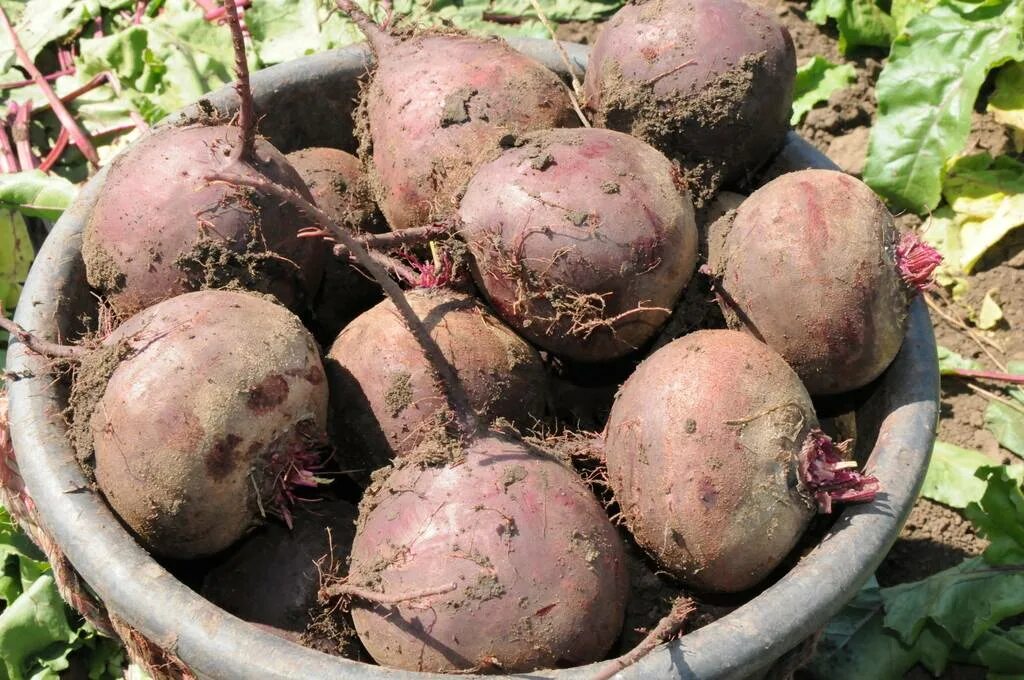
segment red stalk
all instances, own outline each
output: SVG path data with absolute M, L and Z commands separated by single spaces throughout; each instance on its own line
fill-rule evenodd
M 60 132 L 57 139 L 49 152 L 38 168 L 44 172 L 49 172 L 59 159 L 68 145 L 69 137 L 66 128 L 61 128 Z
M 12 127 L 12 135 L 15 144 L 20 165 L 22 169 L 34 169 L 37 164 L 37 160 L 32 150 L 29 134 L 29 128 L 32 106 L 31 99 L 19 107 L 16 102 L 11 102 L 10 106 L 13 110 L 14 120 Z
M 21 169 L 14 151 L 8 132 L 8 127 L 6 121 L 0 120 L 0 155 L 0 162 L 2 165 L 4 173 L 12 173 L 19 172 Z
M 967 369 L 952 369 L 947 373 L 958 377 L 982 379 L 1024 385 L 1024 375 L 1005 373 L 1001 372 Z
M 99 157 L 95 149 L 43 75 L 35 65 L 25 50 L 11 24 L 5 11 L 0 6 L 0 23 L 10 39 L 20 63 L 43 92 L 62 125 L 67 129 L 72 140 L 91 164 L 96 168 L 99 164 Z

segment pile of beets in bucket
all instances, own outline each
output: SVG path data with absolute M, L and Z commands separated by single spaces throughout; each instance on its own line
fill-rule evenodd
M 337 0 L 366 36 L 373 55 L 354 120 L 339 116 L 335 124 L 357 130 L 360 157 L 324 147 L 283 154 L 257 133 L 235 4 L 227 3 L 238 61 L 239 118 L 159 128 L 114 160 L 83 236 L 88 281 L 102 302 L 97 329 L 76 345 L 49 348 L 19 328 L 21 341 L 73 364 L 69 435 L 84 468 L 139 544 L 178 570 L 211 601 L 290 640 L 388 667 L 437 672 L 521 672 L 609 660 L 609 675 L 677 632 L 695 605 L 704 620 L 743 600 L 790 565 L 812 520 L 843 502 L 872 500 L 879 484 L 852 459 L 850 416 L 818 419 L 815 408 L 872 383 L 895 358 L 905 334 L 910 301 L 927 284 L 938 257 L 911 234 L 899 234 L 886 207 L 864 183 L 837 171 L 804 170 L 757 182 L 786 137 L 795 73 L 792 39 L 768 12 L 739 0 L 632 0 L 608 22 L 593 48 L 584 82 L 573 89 L 555 73 L 495 38 L 376 22 L 349 0 Z

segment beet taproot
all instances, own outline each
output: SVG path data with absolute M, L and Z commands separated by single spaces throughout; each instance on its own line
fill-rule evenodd
M 306 184 L 317 206 L 333 219 L 359 233 L 378 233 L 388 230 L 370 195 L 370 190 L 362 165 L 355 156 L 337 149 L 321 147 L 312 147 L 289 153 L 286 158 Z M 381 300 L 382 294 L 378 285 L 347 258 L 326 257 L 322 282 L 313 302 L 313 317 L 318 338 L 329 344 L 349 321 Z
M 692 202 L 677 184 L 673 164 L 653 147 L 622 133 L 599 129 L 544 130 L 517 139 L 514 146 L 480 168 L 466 189 L 459 211 L 461 233 L 471 252 L 474 277 L 494 309 L 512 328 L 543 349 L 579 361 L 604 361 L 625 355 L 641 346 L 662 326 L 692 274 L 697 258 L 697 237 Z
M 841 172 L 817 169 L 784 174 L 753 193 L 733 214 L 711 225 L 709 237 L 709 265 L 722 309 L 731 328 L 745 329 L 771 346 L 793 367 L 812 395 L 837 394 L 863 386 L 878 377 L 897 355 L 906 333 L 909 303 L 939 261 L 934 252 L 914 239 L 901 237 L 886 206 L 864 183 Z
M 80 458 L 94 456 L 96 481 L 113 509 L 149 550 L 168 557 L 187 558 L 213 554 L 231 545 L 270 512 L 288 517 L 290 496 L 296 486 L 313 484 L 310 468 L 316 466 L 325 438 L 328 394 L 326 378 L 315 341 L 295 316 L 283 307 L 251 294 L 226 291 L 202 291 L 178 296 L 148 308 L 117 327 L 79 367 L 72 397 L 76 430 L 83 431 L 76 442 Z
M 595 124 L 634 135 L 681 162 L 698 204 L 712 197 L 723 184 L 748 177 L 781 147 L 789 124 L 796 68 L 795 50 L 788 32 L 766 9 L 738 0 L 632 0 L 617 12 L 602 29 L 591 51 L 584 86 L 587 107 L 593 111 Z
M 392 229 L 399 230 L 449 219 L 457 210 L 459 193 L 481 163 L 486 162 L 501 137 L 544 128 L 566 127 L 578 124 L 566 87 L 551 70 L 513 49 L 501 39 L 470 36 L 450 31 L 416 31 L 406 35 L 391 34 L 372 22 L 355 4 L 346 0 L 337 4 L 358 22 L 374 53 L 376 65 L 361 97 L 360 153 L 367 158 L 375 188 L 376 200 Z
M 750 588 L 766 577 L 794 546 L 817 509 L 830 511 L 832 502 L 871 499 L 878 483 L 840 465 L 837 448 L 820 430 L 809 395 L 796 374 L 778 354 L 746 333 L 728 330 L 698 331 L 668 344 L 647 358 L 624 384 L 614 404 L 604 433 L 608 480 L 625 523 L 639 544 L 666 570 L 692 586 L 705 591 L 734 592 Z
M 359 637 L 370 654 L 380 665 L 411 670 L 442 672 L 475 669 L 491 669 L 512 672 L 587 663 L 601 659 L 619 635 L 629 591 L 622 541 L 592 494 L 566 465 L 516 441 L 493 435 L 475 439 L 458 459 L 444 466 L 424 467 L 412 461 L 401 464 L 363 498 L 347 581 L 386 595 L 434 588 L 445 592 L 417 600 L 391 605 L 355 603 L 352 614 Z
M 395 310 L 393 302 L 385 301 L 358 317 L 344 329 L 330 349 L 326 362 L 331 394 L 332 425 L 343 467 L 369 472 L 390 462 L 394 456 L 409 454 L 426 442 L 428 446 L 439 430 L 445 427 L 450 413 L 447 398 L 426 355 Z M 546 395 L 544 367 L 537 352 L 496 318 L 473 297 L 441 289 L 420 289 L 407 293 L 407 299 L 441 349 L 467 391 L 471 406 L 486 424 L 500 417 L 521 428 L 530 426 L 543 416 Z
M 228 163 L 230 151 L 242 141 L 239 128 L 226 125 L 195 125 L 184 127 L 165 126 L 144 137 L 114 160 L 84 230 L 82 250 L 89 282 L 123 318 L 164 299 L 200 288 L 218 288 L 231 285 L 272 294 L 295 311 L 302 311 L 319 287 L 326 248 L 315 241 L 295 238 L 296 232 L 310 222 L 300 211 L 253 191 L 206 182 L 207 173 L 220 170 Z M 268 142 L 259 138 L 251 161 L 237 164 L 241 173 L 266 176 L 307 196 L 305 184 L 283 156 Z

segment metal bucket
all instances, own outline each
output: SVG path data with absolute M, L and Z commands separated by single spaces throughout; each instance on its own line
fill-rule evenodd
M 182 584 L 135 543 L 99 494 L 91 490 L 69 445 L 63 413 L 67 397 L 49 375 L 48 362 L 12 342 L 6 369 L 29 376 L 10 384 L 10 422 L 18 464 L 37 507 L 40 522 L 109 611 L 163 649 L 179 657 L 199 678 L 421 680 L 428 675 L 391 670 L 325 655 L 278 638 L 219 609 Z M 777 582 L 728 615 L 660 648 L 621 673 L 622 678 L 742 678 L 758 675 L 820 628 L 853 596 L 885 556 L 908 515 L 922 483 L 934 438 L 938 405 L 938 378 L 933 334 L 925 307 L 919 299 L 913 304 L 909 330 L 900 354 L 858 410 L 858 418 L 877 433 L 868 465 L 883 489 L 874 503 L 846 507 L 822 541 Z M 367 54 L 359 47 L 311 56 L 256 73 L 252 80 L 262 133 L 285 152 L 314 144 L 353 149 L 355 143 L 347 123 L 358 91 L 357 79 L 367 71 Z M 80 317 L 93 308 L 80 251 L 82 230 L 106 173 L 98 173 L 56 225 L 35 262 L 24 288 L 16 319 L 24 327 L 51 339 L 74 337 Z M 773 174 L 808 167 L 835 167 L 823 156 L 793 133 L 768 173 Z M 188 122 L 211 106 L 228 115 L 238 105 L 234 91 L 226 87 L 174 117 L 168 124 Z M 562 74 L 566 70 L 550 41 L 518 41 L 514 45 Z M 531 677 L 588 678 L 598 665 L 537 673 Z M 586 66 L 587 47 L 565 45 L 581 72 Z

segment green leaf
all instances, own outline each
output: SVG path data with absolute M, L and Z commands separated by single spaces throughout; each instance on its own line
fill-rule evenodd
M 897 633 L 905 644 L 913 645 L 929 621 L 934 622 L 959 645 L 969 649 L 981 635 L 1005 618 L 1024 612 L 1024 573 L 1018 570 L 1006 571 L 991 567 L 982 557 L 967 559 L 961 564 L 933 575 L 920 581 L 882 589 L 881 594 L 885 609 L 884 625 Z
M 31 170 L 12 174 L 0 175 L 0 207 L 16 210 L 27 215 L 40 217 L 51 220 L 56 220 L 74 198 L 77 192 L 77 187 L 66 179 L 55 175 L 49 175 L 38 170 Z
M 100 14 L 100 3 L 93 0 L 29 0 L 20 14 L 20 19 L 14 27 L 21 43 L 33 61 L 46 45 L 69 34 L 91 21 Z M 0 34 L 0 72 L 9 70 L 17 61 L 11 41 L 6 34 Z
M 827 101 L 831 94 L 856 80 L 856 72 L 851 64 L 834 64 L 819 56 L 814 56 L 798 68 L 795 81 L 791 120 L 791 125 L 797 125 L 806 113 L 819 103 Z
M 894 36 L 895 26 L 893 19 L 872 0 L 815 0 L 806 16 L 822 26 L 830 19 L 835 20 L 839 35 L 839 50 L 845 54 L 855 47 L 862 46 L 888 47 Z
M 335 11 L 331 12 L 325 4 L 316 0 L 261 0 L 246 11 L 246 24 L 253 39 L 253 47 L 259 63 L 265 65 L 278 63 L 316 52 L 339 48 L 365 40 L 354 24 Z
M 979 370 L 983 368 L 976 360 L 968 359 L 957 353 L 943 346 L 939 345 L 937 348 L 937 357 L 939 369 L 941 375 L 949 375 L 960 369 L 973 370 Z
M 1018 409 L 997 401 L 991 401 L 988 405 L 984 414 L 985 426 L 994 435 L 1001 446 L 1019 456 L 1024 457 L 1024 405 Z
M 994 298 L 990 290 L 984 297 L 977 314 L 977 319 L 976 323 L 977 327 L 983 330 L 989 330 L 993 328 L 1004 318 L 1003 313 L 1001 308 Z
M 52 576 L 43 576 L 4 610 L 0 617 L 0 668 L 6 669 L 6 676 L 12 680 L 26 677 L 29 666 L 35 666 L 35 657 L 55 643 L 70 644 L 76 637 L 69 624 L 63 602 L 60 597 Z
M 919 15 L 928 11 L 937 4 L 941 0 L 893 0 L 890 9 L 890 13 L 895 24 L 894 36 L 902 33 L 910 20 Z
M 34 251 L 29 237 L 24 219 L 19 213 L 0 208 L 0 305 L 6 313 L 13 310 L 18 300 L 22 286 L 34 256 Z
M 894 205 L 920 213 L 934 209 L 940 201 L 942 164 L 964 147 L 970 128 L 970 116 L 980 88 L 990 70 L 1008 61 L 1024 59 L 1024 4 L 1016 0 L 992 0 L 982 3 L 948 0 L 910 20 L 904 32 L 893 42 L 889 59 L 877 82 L 878 116 L 870 135 L 868 156 L 864 174 L 864 181 Z
M 981 635 L 971 650 L 954 650 L 953 659 L 961 663 L 972 664 L 986 668 L 989 672 L 988 680 L 994 680 L 993 674 L 1010 674 L 1019 680 L 1021 669 L 1024 669 L 1024 627 L 1019 626 L 1008 630 L 995 628 Z
M 1003 67 L 996 76 L 994 89 L 988 100 L 988 110 L 997 121 L 1012 128 L 1015 148 L 1018 153 L 1024 150 L 1024 62 L 1016 62 Z
M 980 501 L 986 488 L 985 483 L 976 476 L 977 469 L 992 465 L 993 461 L 978 451 L 962 448 L 943 441 L 936 441 L 921 492 L 924 497 L 954 508 L 965 508 L 969 503 Z M 1020 473 L 1024 476 L 1024 468 Z
M 1005 466 L 980 468 L 977 473 L 980 478 L 989 482 L 980 502 L 968 504 L 964 514 L 976 527 L 980 535 L 989 539 L 990 544 L 983 554 L 984 561 L 994 565 L 1024 564 L 1024 495 L 1021 491 L 1020 480 L 1013 477 Z
M 955 261 L 963 272 L 969 273 L 984 254 L 1012 230 L 1024 223 L 1024 164 L 1007 156 L 992 157 L 985 152 L 955 159 L 947 165 L 943 188 L 943 193 L 954 214 L 952 229 L 956 231 L 955 238 L 960 256 Z

